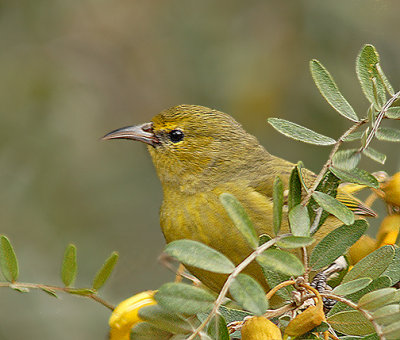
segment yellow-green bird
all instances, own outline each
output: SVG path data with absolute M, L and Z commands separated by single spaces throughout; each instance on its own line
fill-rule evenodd
M 273 226 L 272 215 L 272 201 L 273 185 L 276 175 L 281 178 L 286 188 L 294 164 L 272 155 L 261 146 L 256 138 L 244 130 L 240 124 L 227 114 L 206 107 L 194 105 L 179 105 L 161 112 L 148 123 L 118 129 L 107 134 L 103 139 L 130 139 L 146 143 L 163 189 L 163 201 L 160 214 L 160 224 L 167 243 L 180 239 L 187 239 L 199 241 L 223 253 L 237 265 L 251 253 L 251 249 L 225 211 L 219 199 L 221 193 L 231 193 L 239 200 L 249 215 L 258 233 L 272 235 Z M 225 275 L 212 273 L 196 268 L 187 268 L 207 286 L 216 291 L 220 290 L 226 278 Z M 315 236 L 317 240 L 341 224 L 337 219 L 330 217 L 319 230 Z M 253 263 L 245 271 L 254 277 L 268 290 L 260 265 Z M 305 169 L 305 180 L 310 183 L 316 175 Z M 282 229 L 288 231 L 287 218 L 284 216 Z

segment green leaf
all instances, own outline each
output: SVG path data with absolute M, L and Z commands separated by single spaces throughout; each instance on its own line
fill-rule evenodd
M 119 256 L 118 252 L 113 252 L 107 260 L 106 260 L 101 268 L 96 275 L 93 281 L 92 288 L 96 290 L 100 289 L 103 286 L 113 270 L 118 260 Z
M 379 111 L 386 100 L 385 89 L 385 85 L 382 81 L 381 77 L 378 72 L 376 66 L 379 62 L 379 56 L 374 46 L 370 45 L 365 45 L 360 52 L 357 59 L 356 64 L 356 70 L 359 81 L 362 89 L 366 97 L 375 107 Z
M 390 107 L 386 112 L 385 116 L 391 119 L 399 119 L 400 117 L 400 106 L 393 106 L 395 107 Z
M 210 321 L 207 329 L 207 333 L 212 339 L 217 340 L 230 340 L 227 324 L 223 316 L 219 314 L 216 314 Z
M 52 289 L 45 288 L 41 287 L 40 289 L 47 294 L 53 297 L 58 298 L 58 296 L 54 290 Z
M 318 145 L 332 145 L 336 143 L 336 141 L 329 137 L 322 135 L 302 126 L 286 120 L 277 118 L 269 118 L 268 121 L 277 131 L 290 138 L 301 141 L 306 143 Z
M 307 170 L 304 169 L 304 164 L 300 161 L 296 164 L 296 168 L 298 173 L 299 180 L 301 183 L 302 188 L 306 191 L 308 191 L 308 188 L 305 181 L 304 177 L 303 172 Z
M 355 168 L 358 164 L 361 158 L 361 154 L 359 153 L 357 149 L 349 149 L 347 150 L 341 150 L 335 153 L 334 157 L 333 155 L 332 163 L 334 167 L 340 169 L 347 170 Z
M 386 340 L 398 340 L 400 337 L 400 321 L 398 321 L 383 328 L 383 335 L 384 335 Z
M 214 295 L 202 288 L 182 283 L 174 283 L 170 282 L 162 285 L 155 295 L 154 297 L 158 304 L 166 310 L 172 312 L 190 314 L 190 315 L 203 312 L 207 312 L 211 309 L 215 299 Z
M 337 189 L 339 185 L 339 179 L 329 171 L 326 171 L 322 179 L 318 185 L 316 190 L 327 194 L 335 198 L 337 194 Z M 308 207 L 309 215 L 314 224 L 316 215 L 316 211 L 320 208 L 316 201 L 311 197 Z M 330 214 L 323 210 L 317 228 L 313 228 L 312 234 L 314 234 L 325 221 Z
M 304 272 L 304 267 L 301 261 L 294 255 L 290 253 L 277 249 L 268 249 L 257 257 L 257 261 L 261 266 L 265 267 L 270 270 L 277 271 L 284 274 L 296 276 L 302 275 Z
M 213 272 L 228 274 L 234 270 L 235 266 L 229 259 L 219 252 L 197 241 L 183 239 L 181 240 L 173 241 L 166 246 L 165 251 L 166 253 L 175 258 L 184 264 L 192 266 Z
M 287 237 L 280 239 L 277 243 L 278 246 L 282 248 L 286 248 L 288 249 L 304 247 L 311 245 L 315 240 L 311 237 L 297 236 L 287 236 Z
M 398 304 L 392 304 L 380 308 L 378 309 L 373 313 L 373 317 L 375 321 L 379 324 L 383 326 L 388 325 L 392 323 L 400 321 L 400 305 Z
M 337 86 L 332 77 L 325 67 L 318 61 L 314 59 L 310 63 L 310 68 L 313 79 L 321 94 L 327 101 L 339 114 L 352 121 L 356 122 L 359 120 L 353 108 L 343 96 L 339 90 Z
M 276 236 L 279 232 L 281 227 L 282 218 L 283 200 L 284 200 L 283 195 L 283 184 L 280 178 L 277 176 L 274 181 L 273 192 L 273 215 L 274 233 Z
M 87 296 L 92 295 L 96 293 L 94 289 L 80 288 L 70 288 L 65 292 L 68 292 L 70 294 L 83 296 Z
M 380 289 L 389 287 L 391 284 L 391 282 L 389 278 L 385 276 L 381 276 L 372 281 L 368 286 L 354 293 L 350 294 L 346 296 L 346 299 L 353 301 L 355 303 L 363 296 L 368 293 Z M 339 302 L 335 304 L 335 305 L 328 314 L 328 316 L 335 314 L 341 311 L 348 310 L 352 310 L 352 308 L 342 302 Z
M 61 274 L 62 281 L 66 287 L 71 286 L 75 280 L 76 279 L 77 271 L 77 263 L 76 250 L 76 246 L 72 244 L 69 244 L 66 249 L 64 255 L 62 267 Z
M 317 203 L 325 210 L 335 216 L 344 223 L 348 225 L 352 224 L 354 221 L 354 215 L 352 211 L 343 204 L 334 198 L 327 194 L 320 192 L 316 191 L 311 195 Z
M 229 288 L 229 291 L 232 296 L 244 309 L 249 311 L 257 315 L 263 315 L 269 307 L 268 302 L 265 296 L 265 292 L 261 286 L 256 280 L 249 276 L 245 274 L 239 274 L 231 284 Z
M 373 326 L 371 322 L 366 319 L 361 313 L 355 310 L 350 311 L 345 311 L 337 313 L 327 318 L 327 322 L 332 326 L 334 330 L 349 335 L 367 335 L 372 333 L 375 331 Z
M 291 231 L 294 236 L 304 236 L 306 237 L 310 235 L 310 218 L 308 214 L 308 209 L 302 205 L 298 204 L 291 209 L 288 216 L 289 217 L 290 227 Z
M 396 293 L 396 289 L 391 287 L 389 288 L 385 288 L 375 291 L 369 293 L 362 296 L 358 302 L 358 307 L 368 310 L 373 310 L 395 301 Z
M 264 266 L 262 266 L 262 270 L 269 287 L 274 287 L 278 285 L 280 283 L 286 281 L 290 279 L 290 275 L 284 274 L 268 268 Z M 292 297 L 291 292 L 294 290 L 292 286 L 287 286 L 277 291 L 276 295 L 280 296 L 282 299 L 286 300 L 290 300 Z
M 386 90 L 389 94 L 390 96 L 394 96 L 395 93 L 393 88 L 383 71 L 379 63 L 377 64 L 376 65 L 376 69 L 379 76 Z
M 357 168 L 346 170 L 339 169 L 332 167 L 330 167 L 330 171 L 336 176 L 340 179 L 345 182 L 355 183 L 369 186 L 370 187 L 378 189 L 379 188 L 379 184 L 376 178 L 365 170 Z
M 355 132 L 354 132 L 348 135 L 347 137 L 343 138 L 344 143 L 345 142 L 349 142 L 354 141 L 361 139 L 361 138 L 363 135 L 364 131 L 357 131 Z
M 255 250 L 258 246 L 258 237 L 255 229 L 251 221 L 246 212 L 238 200 L 232 195 L 228 193 L 224 193 L 219 196 L 220 200 L 232 221 L 242 234 L 251 247 Z
M 332 292 L 334 294 L 344 296 L 354 293 L 366 287 L 372 282 L 372 278 L 360 278 L 355 280 L 347 282 L 348 283 L 341 284 L 335 288 Z
M 394 249 L 392 245 L 388 245 L 379 248 L 365 257 L 356 264 L 346 275 L 343 279 L 342 284 L 362 277 L 369 277 L 375 279 L 381 275 L 384 272 L 391 262 L 394 256 Z
M 141 340 L 155 340 L 153 339 L 162 340 L 166 340 L 170 339 L 172 334 L 169 332 L 160 329 L 147 322 L 139 322 L 132 330 L 130 339 Z
M 386 155 L 385 155 L 370 147 L 369 147 L 365 149 L 364 149 L 362 153 L 366 156 L 375 161 L 379 163 L 384 164 L 386 160 Z
M 396 246 L 395 250 L 395 254 L 392 261 L 391 261 L 389 265 L 386 269 L 382 274 L 383 275 L 388 276 L 391 280 L 393 284 L 394 284 L 400 281 L 400 248 Z
M 351 225 L 343 225 L 335 229 L 321 240 L 312 251 L 310 259 L 310 267 L 316 270 L 324 267 L 330 264 L 340 256 L 344 254 L 365 232 L 368 226 L 367 222 L 364 220 L 357 220 Z M 359 278 L 357 277 L 353 279 Z
M 381 127 L 377 130 L 376 134 L 376 138 L 379 140 L 393 142 L 399 142 L 400 140 L 400 130 L 392 128 L 389 128 Z
M 6 236 L 2 235 L 0 237 L 0 267 L 4 277 L 8 282 L 13 282 L 17 281 L 19 273 L 19 268 L 17 258 L 14 250 L 9 240 Z
M 291 174 L 289 179 L 289 183 L 288 204 L 288 209 L 290 210 L 297 205 L 300 204 L 301 200 L 302 188 L 300 178 L 296 166 L 291 172 Z
M 172 333 L 176 334 L 183 333 L 187 333 L 192 331 L 192 327 L 188 322 L 178 315 L 167 312 L 158 305 L 152 305 L 150 306 L 146 306 L 139 309 L 139 317 L 143 320 L 149 323 L 162 330 Z
M 227 306 L 222 306 L 218 309 L 221 314 L 225 319 L 228 324 L 233 322 L 236 321 L 242 321 L 245 317 L 250 316 L 252 316 L 252 314 L 246 311 L 225 307 Z

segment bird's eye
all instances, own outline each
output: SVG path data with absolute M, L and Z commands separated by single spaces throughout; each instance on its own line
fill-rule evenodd
M 174 143 L 176 143 L 180 141 L 184 138 L 184 133 L 180 130 L 173 130 L 169 132 L 169 136 L 170 140 Z

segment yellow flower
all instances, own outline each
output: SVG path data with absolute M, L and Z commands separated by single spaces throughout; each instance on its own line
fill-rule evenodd
M 255 316 L 246 320 L 241 330 L 242 340 L 281 340 L 282 338 L 281 331 L 276 325 L 266 318 L 262 316 Z
M 400 215 L 398 214 L 393 214 L 395 215 L 390 215 L 385 217 L 380 226 L 377 236 L 377 247 L 379 247 L 390 244 L 395 244 L 399 233 L 400 223 Z
M 146 291 L 135 295 L 121 302 L 114 310 L 109 320 L 110 332 L 110 340 L 130 340 L 130 332 L 133 326 L 142 321 L 138 315 L 139 310 L 143 307 L 156 304 L 156 302 L 153 297 L 156 291 Z
M 382 184 L 382 186 L 381 187 L 385 194 L 385 198 L 384 196 L 385 201 L 393 205 L 399 206 L 400 208 L 400 172 L 398 172 L 392 176 L 386 183 Z

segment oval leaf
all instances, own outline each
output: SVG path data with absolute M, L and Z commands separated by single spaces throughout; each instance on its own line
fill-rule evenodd
M 389 265 L 386 269 L 382 274 L 383 275 L 387 276 L 391 279 L 392 283 L 396 283 L 400 281 L 400 248 L 396 246 L 395 250 L 395 254 L 392 261 L 391 261 Z
M 332 292 L 334 294 L 344 296 L 354 293 L 366 287 L 372 282 L 372 278 L 361 278 L 354 280 L 340 285 L 336 287 L 335 288 Z
M 376 137 L 378 140 L 394 142 L 399 142 L 400 140 L 400 130 L 392 128 L 389 128 L 381 127 L 377 130 L 376 135 Z
M 229 290 L 230 293 L 234 299 L 236 301 L 245 309 L 257 315 L 263 315 L 268 308 L 268 302 L 265 296 L 265 292 L 261 286 L 256 280 L 249 276 L 245 274 L 239 274 L 230 285 Z
M 280 239 L 277 243 L 278 246 L 282 248 L 286 248 L 288 249 L 304 247 L 311 245 L 315 240 L 311 237 L 297 236 L 287 236 L 287 237 Z
M 289 217 L 290 227 L 291 231 L 294 236 L 304 236 L 306 237 L 310 235 L 310 219 L 307 208 L 300 204 L 299 204 L 289 211 Z
M 268 270 L 277 271 L 284 274 L 296 276 L 302 275 L 304 272 L 304 267 L 301 261 L 294 255 L 285 251 L 277 249 L 268 249 L 257 257 L 257 262 Z
M 379 188 L 379 184 L 376 178 L 372 175 L 366 171 L 362 169 L 356 168 L 345 170 L 339 169 L 334 167 L 330 167 L 330 171 L 336 176 L 340 179 L 345 182 L 355 183 L 363 185 L 366 185 L 373 188 Z
M 315 191 L 312 196 L 317 203 L 325 210 L 331 214 L 335 216 L 344 223 L 348 225 L 354 223 L 354 215 L 352 211 L 343 204 L 336 199 L 322 192 Z
M 394 256 L 394 248 L 390 245 L 379 248 L 359 261 L 344 277 L 342 283 L 344 283 L 363 277 L 369 277 L 373 279 L 377 278 L 384 272 L 391 262 Z
M 281 227 L 282 218 L 283 200 L 284 200 L 283 195 L 283 184 L 280 178 L 277 176 L 274 181 L 273 194 L 273 215 L 274 233 L 276 236 L 279 232 Z
M 154 297 L 158 304 L 166 310 L 172 312 L 187 314 L 195 314 L 203 312 L 207 312 L 211 309 L 216 297 L 202 288 L 182 283 L 166 283 L 160 287 Z
M 77 268 L 76 249 L 75 245 L 71 244 L 69 244 L 66 249 L 64 255 L 62 267 L 61 274 L 62 281 L 66 287 L 72 285 L 75 280 L 77 272 Z
M 385 306 L 376 310 L 373 314 L 373 317 L 375 321 L 379 324 L 384 326 L 396 322 L 400 321 L 400 305 L 398 304 L 394 304 L 386 306 Z
M 337 142 L 333 139 L 315 132 L 309 129 L 289 121 L 277 118 L 269 118 L 268 121 L 277 131 L 290 138 L 301 141 L 306 143 L 318 145 L 332 145 Z
M 104 263 L 100 270 L 99 271 L 96 275 L 93 281 L 92 288 L 96 290 L 100 289 L 103 286 L 113 270 L 118 260 L 119 256 L 117 252 L 113 252 L 110 256 Z
M 354 293 L 350 294 L 346 296 L 346 299 L 350 300 L 356 303 L 361 297 L 370 292 L 380 289 L 389 287 L 391 284 L 391 282 L 389 278 L 385 276 L 381 276 L 376 279 L 375 279 L 366 287 Z M 328 316 L 335 314 L 341 311 L 348 310 L 352 310 L 352 308 L 342 302 L 339 302 L 335 304 L 335 306 L 328 312 Z
M 251 221 L 246 212 L 238 200 L 232 195 L 228 193 L 224 193 L 219 196 L 220 200 L 232 221 L 242 234 L 251 247 L 255 250 L 258 246 L 258 237 L 255 229 Z
M 392 302 L 394 302 L 394 298 L 396 297 L 396 289 L 391 287 L 389 288 L 385 288 L 375 291 L 369 293 L 362 296 L 358 302 L 358 307 L 368 310 L 373 310 L 383 306 Z
M 301 202 L 302 186 L 300 179 L 300 177 L 296 166 L 292 171 L 290 175 L 289 182 L 288 204 L 288 209 L 290 210 Z
M 19 272 L 19 268 L 18 263 L 15 252 L 9 240 L 6 236 L 2 235 L 0 238 L 0 267 L 4 277 L 7 281 L 11 282 L 15 282 L 18 278 Z
M 343 225 L 335 229 L 321 240 L 312 251 L 310 259 L 310 266 L 315 270 L 320 269 L 330 264 L 340 256 L 344 254 L 364 233 L 368 226 L 367 222 L 364 220 L 357 220 L 351 225 Z M 359 278 L 357 277 L 353 279 Z
M 192 266 L 213 272 L 227 274 L 231 273 L 234 270 L 235 266 L 229 259 L 219 252 L 199 242 L 184 239 L 171 242 L 166 246 L 165 251 L 166 253 L 175 258 L 184 264 Z
M 335 153 L 334 158 L 333 156 L 332 162 L 333 166 L 340 169 L 347 170 L 355 168 L 359 162 L 361 158 L 361 154 L 355 149 L 350 149 L 346 150 L 341 150 Z
M 379 163 L 384 164 L 386 160 L 386 155 L 385 155 L 370 147 L 369 147 L 365 149 L 364 149 L 362 153 L 366 156 L 375 161 Z
M 149 306 L 146 306 L 139 309 L 139 315 L 140 319 L 149 323 L 162 330 L 173 333 L 177 334 L 187 333 L 192 331 L 192 326 L 185 320 L 179 316 L 175 314 L 170 313 L 166 311 L 157 305 L 153 305 Z
M 385 91 L 385 86 L 381 79 L 376 66 L 379 62 L 379 56 L 374 46 L 370 45 L 365 45 L 360 52 L 357 59 L 356 64 L 356 70 L 359 81 L 362 89 L 365 95 L 370 102 L 374 105 L 378 112 L 386 100 Z
M 391 107 L 386 111 L 386 115 L 385 116 L 391 119 L 399 119 L 400 117 L 400 106 L 393 106 L 395 107 Z
M 343 96 L 339 90 L 337 86 L 332 77 L 325 67 L 318 61 L 314 59 L 310 63 L 310 67 L 311 73 L 315 83 L 321 94 L 334 109 L 340 114 L 351 121 L 356 122 L 359 120 L 353 108 Z
M 400 337 L 400 321 L 398 321 L 383 328 L 383 334 L 386 340 L 398 340 Z
M 169 332 L 160 329 L 149 323 L 145 322 L 140 322 L 132 329 L 130 337 L 131 339 L 142 340 L 155 340 L 153 339 L 162 340 L 167 340 L 171 338 L 172 334 Z M 110 339 L 113 339 L 112 335 L 114 330 L 110 330 Z M 115 332 L 118 333 L 119 329 Z
M 359 312 L 355 310 L 350 311 L 345 311 L 337 313 L 327 318 L 327 322 L 337 331 L 349 335 L 366 335 L 370 334 L 374 332 L 374 328 L 370 321 L 369 321 Z

